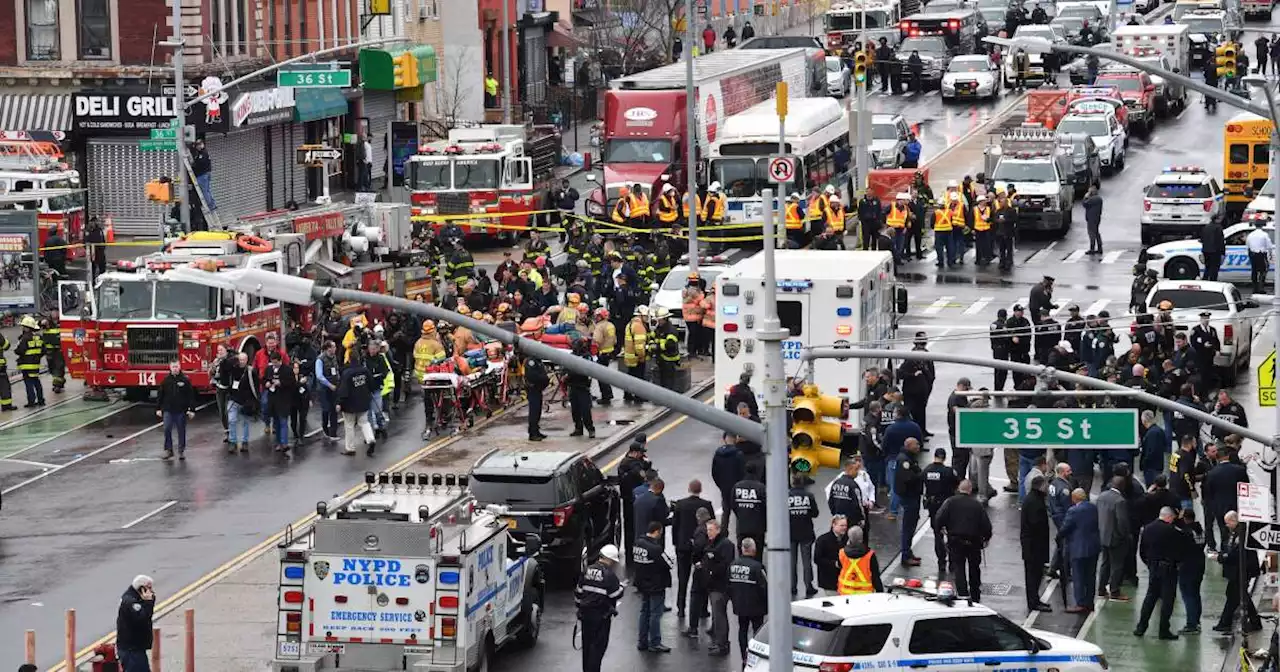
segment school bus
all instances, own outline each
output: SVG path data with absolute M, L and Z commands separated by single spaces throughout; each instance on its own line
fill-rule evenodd
M 1248 204 L 1265 183 L 1269 172 L 1269 146 L 1273 125 L 1270 120 L 1252 113 L 1242 112 L 1228 121 L 1224 129 L 1224 174 L 1223 185 L 1226 192 L 1227 213 L 1232 221 L 1237 220 Z

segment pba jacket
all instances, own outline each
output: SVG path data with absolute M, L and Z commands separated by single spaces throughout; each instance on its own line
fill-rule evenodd
M 766 500 L 764 483 L 755 480 L 745 479 L 734 485 L 732 506 L 733 512 L 738 518 L 737 528 L 739 536 L 748 536 L 763 535 L 766 528 Z

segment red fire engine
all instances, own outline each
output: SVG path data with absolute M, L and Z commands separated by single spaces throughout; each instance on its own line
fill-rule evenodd
M 60 231 L 69 244 L 82 243 L 85 218 L 84 193 L 80 186 L 79 173 L 65 164 L 62 150 L 56 142 L 26 139 L 23 135 L 0 131 L 0 209 L 36 210 L 39 229 L 39 245 L 44 248 L 46 239 L 54 231 Z M 84 253 L 83 247 L 72 247 L 67 250 L 69 258 L 80 258 Z

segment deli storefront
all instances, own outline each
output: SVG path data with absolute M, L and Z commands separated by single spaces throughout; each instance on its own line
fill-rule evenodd
M 307 167 L 296 165 L 296 148 L 308 142 L 308 124 L 325 117 L 346 115 L 348 106 L 340 93 L 326 105 L 313 100 L 314 93 L 262 84 L 239 86 L 187 109 L 187 123 L 194 126 L 197 137 L 204 139 L 211 161 L 212 187 L 219 220 L 225 223 L 242 216 L 286 207 L 307 201 Z M 148 180 L 176 174 L 176 152 L 158 148 L 148 141 L 152 130 L 169 126 L 175 113 L 172 86 L 77 92 L 74 96 L 73 136 L 83 160 L 89 214 L 101 217 L 112 216 L 117 234 L 152 235 L 165 208 L 145 198 L 143 187 Z M 223 87 L 217 77 L 208 77 L 185 92 L 189 98 Z

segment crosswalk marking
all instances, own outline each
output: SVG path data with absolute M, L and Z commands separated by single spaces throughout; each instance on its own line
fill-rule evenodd
M 1076 249 L 1068 257 L 1063 260 L 1063 263 L 1072 264 L 1079 263 L 1080 261 L 1085 255 L 1087 251 L 1082 249 Z
M 968 315 L 973 315 L 982 312 L 994 299 L 994 297 L 982 297 L 975 302 L 963 311 L 963 314 Z
M 1055 241 L 1050 243 L 1044 248 L 1034 253 L 1027 261 L 1027 263 L 1037 263 L 1043 261 L 1053 250 L 1057 245 L 1057 241 Z
M 1050 317 L 1055 317 L 1067 308 L 1071 304 L 1072 300 L 1071 298 L 1059 298 L 1055 297 L 1058 307 L 1050 311 Z
M 1126 250 L 1114 250 L 1104 254 L 1101 263 L 1106 264 L 1113 264 L 1117 262 Z
M 1083 315 L 1095 315 L 1104 310 L 1111 301 L 1110 299 L 1100 299 L 1090 304 L 1083 313 Z
M 954 296 L 941 296 L 928 307 L 924 310 L 924 314 L 931 315 L 936 315 L 949 305 Z

